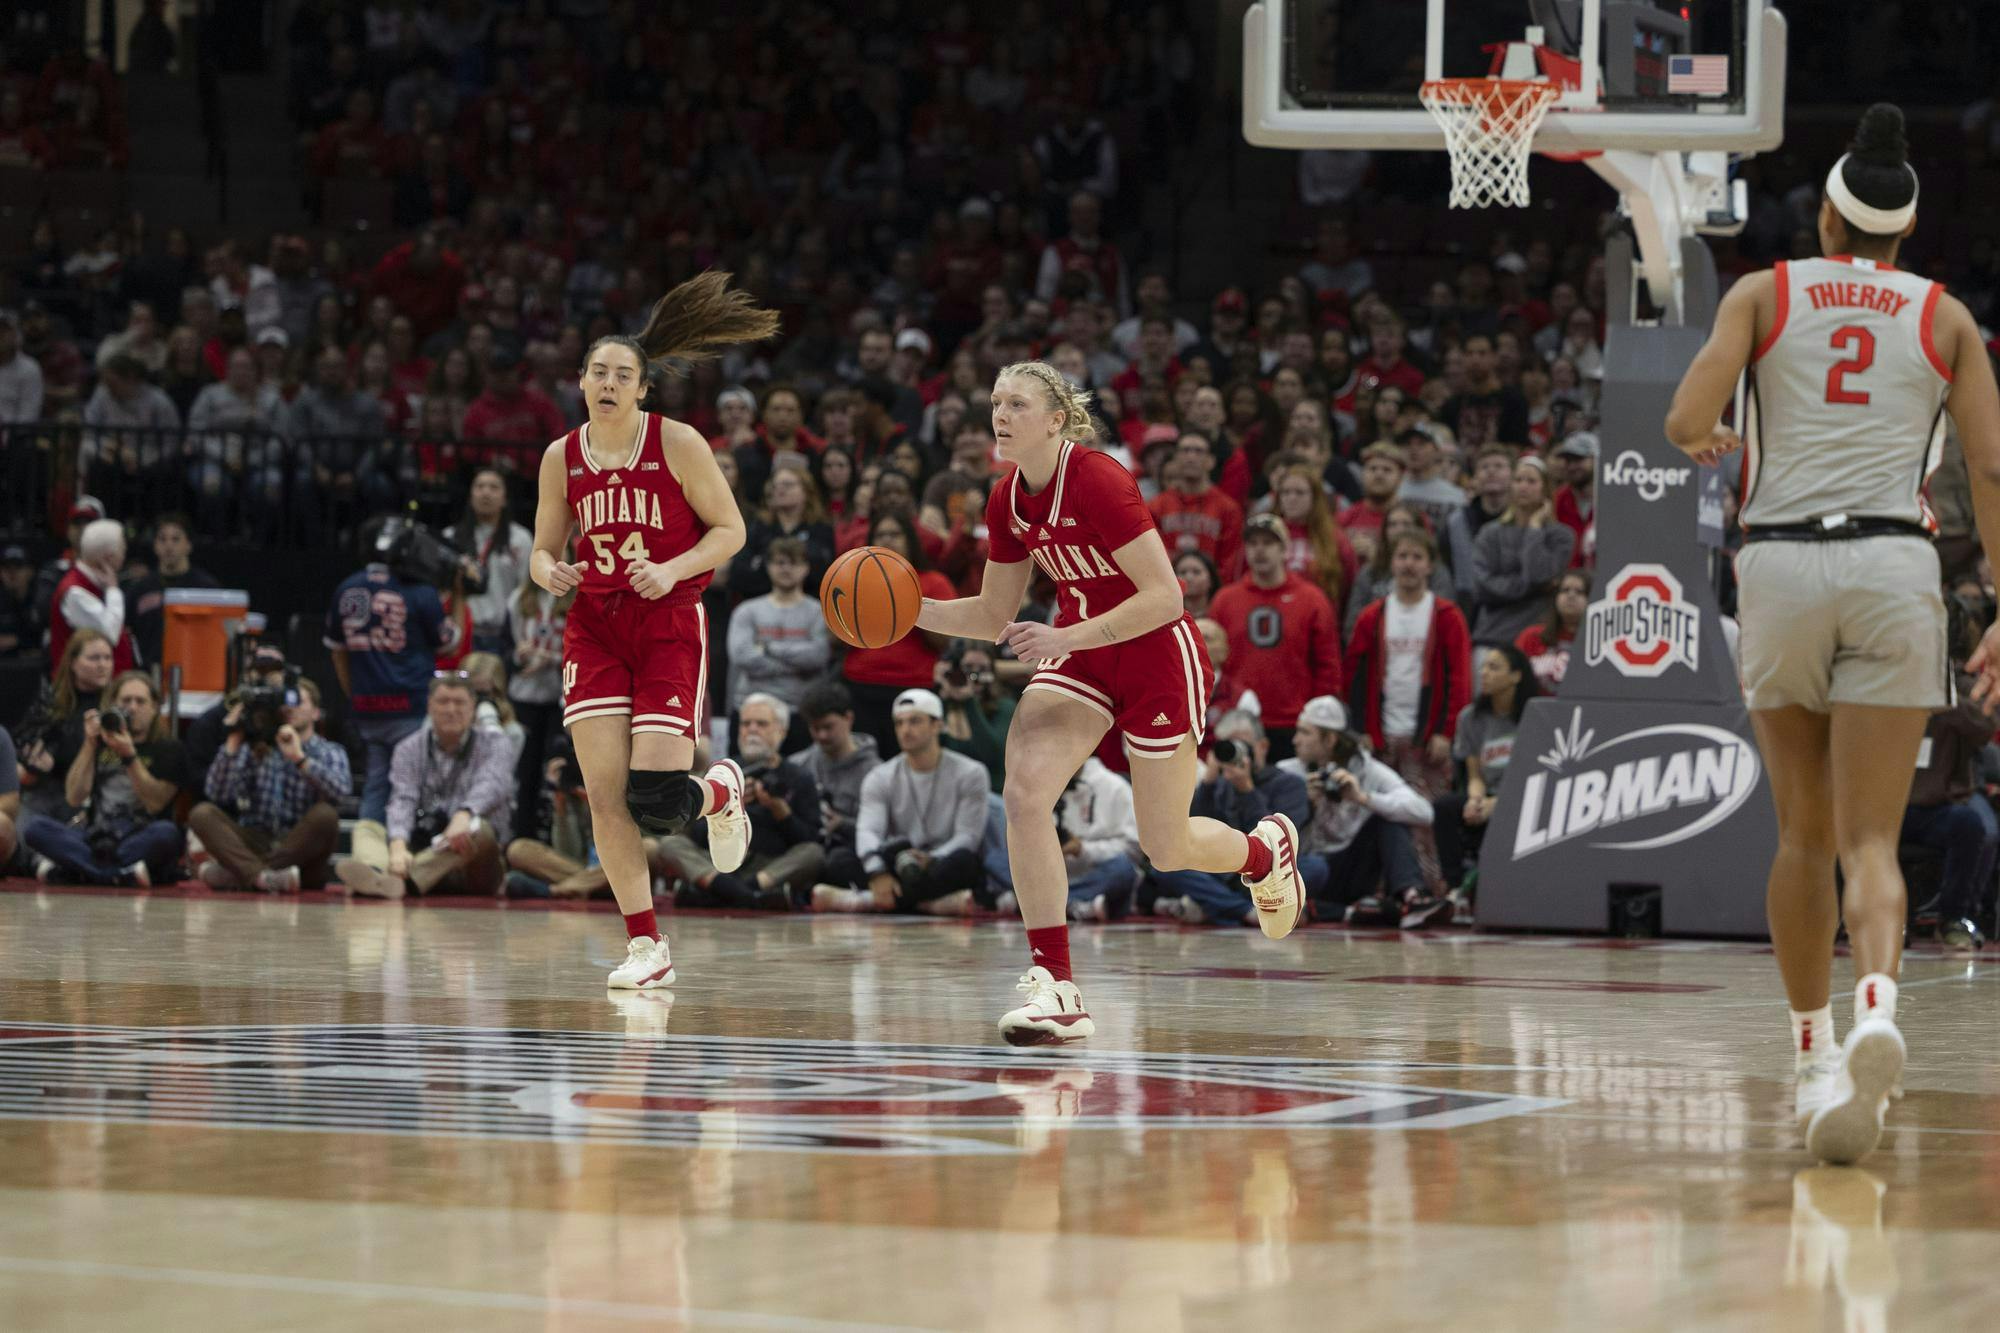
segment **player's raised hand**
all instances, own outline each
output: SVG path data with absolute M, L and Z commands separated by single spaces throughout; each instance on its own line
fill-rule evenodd
M 1070 650 L 1065 643 L 1062 631 L 1053 626 L 1031 621 L 1017 621 L 1005 626 L 996 642 L 1009 648 L 1018 660 L 1031 666 L 1037 666 L 1066 655 Z
M 571 562 L 555 561 L 550 564 L 546 588 L 553 596 L 561 597 L 580 585 L 584 579 L 585 571 L 582 566 Z
M 648 600 L 656 600 L 665 596 L 676 586 L 678 579 L 670 573 L 666 565 L 641 560 L 634 561 L 630 568 L 629 585 L 642 597 Z
M 2000 701 L 2000 620 L 1985 632 L 1979 645 L 1967 662 L 1965 670 L 1976 678 L 1971 691 L 1973 701 L 1983 708 L 1991 708 Z

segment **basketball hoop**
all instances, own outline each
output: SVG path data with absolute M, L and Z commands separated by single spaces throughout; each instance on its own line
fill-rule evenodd
M 1535 132 L 1563 89 L 1555 82 L 1474 77 L 1431 80 L 1422 85 L 1419 98 L 1443 131 L 1451 163 L 1452 183 L 1449 205 L 1455 208 L 1475 208 L 1499 205 L 1525 208 L 1530 202 L 1527 168 Z

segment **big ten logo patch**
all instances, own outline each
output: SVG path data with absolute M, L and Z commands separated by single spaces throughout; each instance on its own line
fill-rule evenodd
M 1681 583 L 1665 566 L 1657 564 L 1629 564 L 1604 583 L 1604 597 L 1590 606 L 1585 621 L 1585 658 L 1592 666 L 1607 661 L 1625 676 L 1656 679 L 1678 663 L 1692 670 L 1698 667 L 1700 612 L 1688 602 Z
M 566 703 L 575 684 L 578 672 L 578 664 L 574 662 L 564 663 L 562 670 L 562 694 Z

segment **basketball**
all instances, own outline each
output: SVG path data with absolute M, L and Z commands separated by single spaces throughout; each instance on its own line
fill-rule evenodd
M 898 641 L 914 630 L 923 598 L 915 569 L 901 554 L 880 546 L 862 546 L 839 557 L 825 573 L 820 586 L 821 609 L 831 631 L 850 647 L 881 648 Z

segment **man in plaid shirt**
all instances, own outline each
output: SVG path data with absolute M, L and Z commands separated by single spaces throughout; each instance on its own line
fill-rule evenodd
M 213 859 L 200 864 L 198 875 L 213 888 L 253 888 L 271 893 L 323 888 L 338 835 L 337 803 L 346 799 L 352 785 L 349 759 L 345 749 L 316 734 L 321 691 L 311 680 L 299 680 L 297 702 L 287 707 L 273 743 L 247 743 L 242 724 L 242 704 L 237 704 L 223 719 L 228 738 L 210 765 L 204 786 L 209 800 L 193 808 L 187 821 Z
M 428 726 L 397 744 L 391 760 L 391 792 L 386 808 L 386 864 L 377 864 L 373 848 L 357 844 L 354 854 L 334 864 L 335 875 L 354 893 L 397 899 L 409 892 L 499 893 L 507 873 L 501 850 L 509 841 L 515 783 L 513 750 L 502 732 L 475 728 L 475 696 L 465 673 L 439 674 L 431 683 L 427 708 Z

